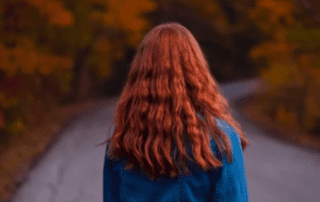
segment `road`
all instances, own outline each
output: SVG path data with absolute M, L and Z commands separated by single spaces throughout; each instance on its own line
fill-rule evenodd
M 25 182 L 20 186 L 12 200 L 14 202 L 101 202 L 103 194 L 103 170 L 105 150 L 105 145 L 96 148 L 95 145 L 104 141 L 108 136 L 107 131 L 112 119 L 115 109 L 117 98 L 113 98 L 108 101 L 104 107 L 90 112 L 83 116 L 75 120 L 67 127 L 63 131 L 58 139 L 51 148 L 31 171 Z M 320 169 L 319 154 L 307 150 L 272 138 L 267 134 L 271 132 L 258 127 L 244 116 L 236 106 L 232 106 L 232 111 L 236 119 L 241 125 L 251 144 L 244 152 L 244 156 L 248 183 L 249 202 L 320 202 Z M 259 91 L 258 81 L 253 79 L 240 82 L 236 82 L 228 84 L 220 85 L 221 90 L 230 102 L 230 103 L 252 93 Z

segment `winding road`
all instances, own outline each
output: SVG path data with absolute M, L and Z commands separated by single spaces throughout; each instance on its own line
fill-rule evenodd
M 107 137 L 108 128 L 111 123 L 118 98 L 111 98 L 106 101 L 105 106 L 90 112 L 76 119 L 62 131 L 58 139 L 51 148 L 31 171 L 24 183 L 20 186 L 11 202 L 101 202 L 103 194 L 103 170 L 105 150 L 105 146 L 94 147 L 95 145 L 104 141 Z M 315 153 L 279 140 L 270 137 L 269 132 L 257 126 L 244 116 L 242 112 L 235 106 L 232 105 L 233 114 L 236 119 L 241 125 L 251 144 L 244 152 L 246 171 L 248 183 L 249 202 L 320 202 L 320 168 L 319 153 Z M 239 81 L 227 84 L 220 85 L 222 92 L 231 103 L 250 94 L 263 90 L 257 79 L 249 79 L 244 81 Z

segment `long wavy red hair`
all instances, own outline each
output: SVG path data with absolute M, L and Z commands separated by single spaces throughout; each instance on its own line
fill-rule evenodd
M 129 170 L 138 167 L 153 180 L 161 176 L 177 177 L 181 167 L 189 174 L 186 158 L 194 162 L 186 153 L 186 143 L 191 141 L 193 156 L 197 164 L 205 171 L 223 166 L 222 162 L 213 154 L 210 144 L 210 135 L 214 140 L 220 153 L 226 153 L 229 163 L 233 161 L 229 139 L 217 126 L 216 118 L 222 119 L 231 125 L 240 136 L 241 143 L 243 151 L 250 143 L 242 131 L 241 127 L 233 117 L 228 102 L 224 97 L 219 89 L 216 81 L 210 72 L 207 61 L 197 41 L 189 30 L 177 22 L 159 24 L 148 32 L 140 44 L 131 66 L 128 78 L 117 105 L 114 125 L 114 134 L 106 141 L 100 144 L 111 143 L 108 147 L 108 158 L 113 160 L 123 158 L 127 163 L 125 170 Z M 171 155 L 171 151 L 176 144 L 178 146 L 180 162 L 176 162 Z M 198 112 L 202 117 L 197 116 Z

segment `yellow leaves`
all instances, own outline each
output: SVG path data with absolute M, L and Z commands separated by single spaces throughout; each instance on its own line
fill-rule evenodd
M 19 47 L 12 50 L 10 50 L 6 49 L 3 53 L 2 51 L 0 58 L 8 58 L 3 61 L 0 68 L 6 71 L 7 72 L 9 76 L 11 76 L 15 74 L 19 68 L 21 69 L 23 73 L 32 73 L 35 71 L 36 67 L 36 61 L 37 61 L 36 57 L 37 57 L 34 52 L 29 52 L 26 50 L 20 48 L 22 47 Z
M 295 45 L 289 43 L 285 41 L 277 41 L 279 42 L 273 41 L 270 41 L 263 43 L 251 49 L 249 54 L 252 59 L 257 59 L 260 57 L 264 57 L 271 61 L 275 61 L 289 59 L 291 56 L 292 52 L 294 49 Z
M 304 25 L 308 24 L 305 19 L 297 21 L 295 19 L 295 7 L 296 1 L 290 0 L 257 0 L 253 9 L 249 10 L 248 16 L 252 19 L 253 23 L 265 34 L 272 37 L 272 41 L 265 42 L 251 49 L 250 56 L 253 59 L 265 59 L 268 63 L 269 67 L 261 72 L 261 77 L 268 82 L 270 88 L 270 92 L 277 92 L 282 95 L 281 87 L 296 87 L 307 91 L 307 98 L 304 100 L 306 109 L 297 109 L 299 114 L 303 110 L 303 118 L 298 121 L 303 121 L 303 126 L 310 129 L 316 124 L 315 120 L 320 117 L 320 98 L 319 94 L 320 90 L 320 69 L 316 68 L 320 63 L 317 59 L 318 55 L 318 48 L 320 43 L 319 28 L 306 28 Z M 284 105 L 280 104 L 278 109 L 276 109 L 277 113 L 276 117 L 279 122 L 291 126 L 295 126 L 297 121 L 296 113 L 287 111 Z M 288 94 L 292 102 L 296 102 L 296 99 L 305 99 L 294 90 Z M 301 52 L 305 54 L 296 55 Z
M 288 74 L 288 70 L 286 66 L 283 64 L 272 64 L 266 72 L 265 70 L 265 74 L 262 76 L 265 78 L 269 85 L 271 91 L 280 87 L 281 85 L 286 84 Z
M 156 8 L 156 4 L 152 1 L 148 0 L 127 1 L 121 0 L 110 0 L 112 1 L 108 1 L 108 9 L 109 7 L 108 13 L 105 18 L 105 23 L 108 25 L 118 26 L 127 31 L 137 31 L 137 30 L 142 28 L 144 24 L 144 21 L 140 15 L 145 12 L 150 11 Z
M 302 87 L 304 84 L 308 84 L 306 88 L 309 97 L 305 100 L 307 109 L 304 111 L 304 125 L 308 128 L 312 127 L 311 123 L 315 117 L 320 117 L 319 111 L 320 105 L 320 100 L 317 96 L 320 89 L 316 86 L 320 86 L 320 72 L 315 68 L 316 64 L 316 48 L 319 47 L 319 30 L 315 28 L 309 29 L 304 28 L 303 25 L 292 26 L 284 28 L 284 27 L 295 23 L 293 6 L 294 2 L 290 0 L 258 0 L 254 8 L 249 14 L 250 17 L 259 28 L 274 39 L 268 42 L 263 43 L 250 50 L 250 58 L 255 59 L 263 58 L 268 61 L 269 67 L 261 73 L 262 78 L 267 81 L 272 92 L 278 91 L 280 87 L 293 86 L 298 86 Z M 292 112 L 287 112 L 282 104 L 278 111 L 277 120 L 282 123 L 289 125 L 294 125 L 296 121 L 296 115 Z M 301 54 L 297 56 L 293 54 L 300 50 L 304 51 L 307 50 L 305 54 Z
M 47 76 L 51 74 L 54 69 L 60 68 L 71 69 L 73 65 L 73 61 L 71 57 L 63 56 L 58 56 L 42 54 L 40 56 L 39 54 L 39 59 L 38 66 L 39 70 L 43 75 Z
M 36 49 L 35 45 L 29 38 L 25 37 L 20 37 L 22 38 L 18 38 L 16 47 L 10 49 L 5 47 L 0 43 L 0 68 L 6 71 L 9 76 L 13 76 L 17 71 L 19 67 L 22 73 L 27 74 L 32 74 L 38 69 L 44 75 L 49 75 L 52 71 L 52 69 L 59 68 L 64 68 L 68 69 L 72 68 L 73 64 L 73 59 L 69 56 L 57 56 L 43 53 L 39 53 Z
M 287 62 L 284 62 L 280 63 L 275 63 L 271 64 L 269 68 L 264 70 L 261 75 L 263 79 L 265 79 L 269 85 L 270 91 L 274 91 L 284 86 L 301 86 L 303 85 L 305 81 L 305 77 L 299 72 L 298 67 L 293 63 Z
M 24 129 L 24 124 L 22 118 L 18 117 L 19 118 L 16 118 L 13 122 L 8 124 L 7 129 L 9 132 L 9 133 L 13 134 L 17 134 L 21 133 Z
M 75 21 L 73 13 L 65 8 L 63 3 L 59 0 L 25 0 L 27 1 L 32 5 L 39 9 L 40 13 L 48 18 L 49 23 L 57 26 L 64 27 L 72 25 Z
M 0 63 L 0 68 L 4 70 L 11 76 L 15 74 L 19 67 L 21 68 L 22 72 L 27 73 L 33 73 L 36 67 L 37 56 L 35 52 L 34 51 L 34 45 L 31 40 L 30 40 L 26 38 L 19 38 L 19 39 L 17 43 L 19 44 L 15 47 L 10 49 L 5 47 L 1 44 L 0 45 L 1 52 L 0 53 L 1 62 Z
M 11 67 L 20 67 L 22 72 L 25 73 L 29 74 L 34 72 L 36 68 L 37 60 L 37 54 L 35 51 L 35 45 L 30 39 L 23 37 L 18 40 L 18 44 L 15 48 L 11 49 L 10 50 L 13 60 L 11 63 Z
M 125 0 L 112 0 L 108 2 L 108 8 L 109 8 L 108 12 L 105 16 L 104 21 L 105 25 L 110 26 L 116 27 L 124 31 L 128 36 L 126 40 L 130 45 L 136 46 L 140 41 L 142 37 L 140 32 L 144 32 L 149 25 L 148 21 L 144 19 L 144 18 L 141 14 L 148 12 L 156 8 L 157 4 L 153 1 L 149 0 L 139 0 L 135 1 L 131 0 L 123 1 Z
M 107 38 L 103 37 L 100 37 L 96 42 L 94 46 L 93 47 L 93 52 L 88 59 L 89 65 L 93 67 L 95 67 L 94 68 L 99 79 L 108 78 L 111 74 L 111 58 L 116 58 L 122 55 L 122 50 L 112 46 Z
M 304 50 L 309 50 L 318 48 L 320 45 L 320 36 L 319 34 L 320 28 L 304 28 L 303 26 L 299 25 L 298 26 L 287 28 L 282 31 L 282 34 L 286 37 L 287 41 L 292 42 L 299 44 L 299 49 Z

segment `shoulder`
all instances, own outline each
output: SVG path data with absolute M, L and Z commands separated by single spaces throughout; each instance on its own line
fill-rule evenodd
M 217 122 L 217 124 L 229 137 L 233 139 L 236 138 L 238 139 L 239 137 L 237 132 L 236 131 L 229 123 L 222 119 L 218 118 L 216 118 Z
M 240 136 L 232 126 L 224 120 L 217 118 L 217 123 L 220 128 L 228 138 L 230 141 L 232 152 L 240 152 L 241 148 L 241 140 Z

